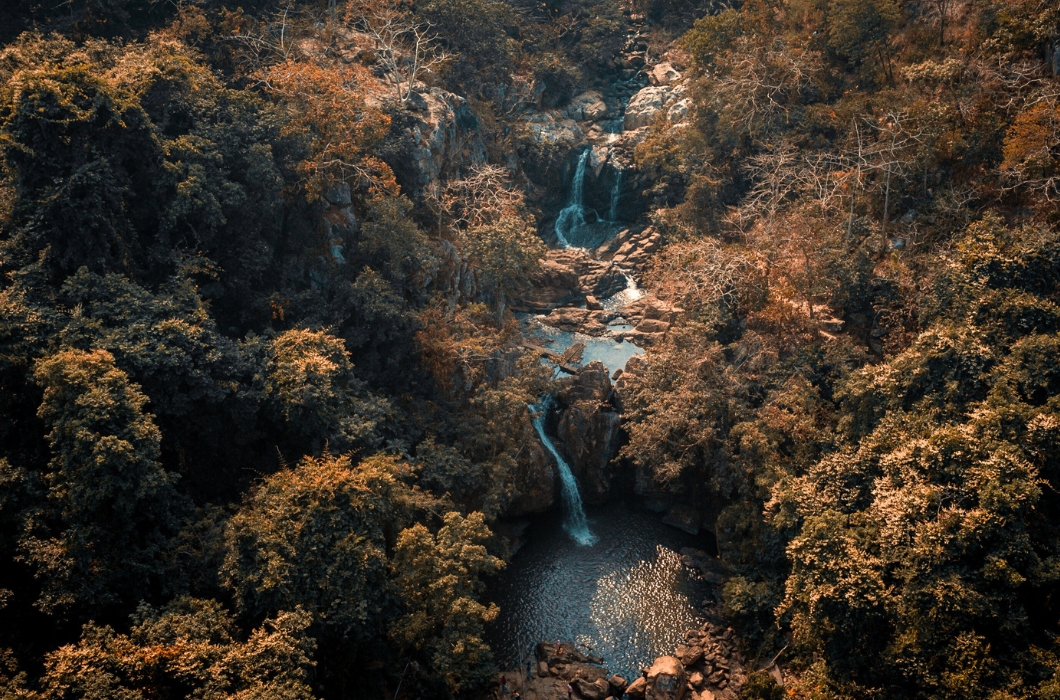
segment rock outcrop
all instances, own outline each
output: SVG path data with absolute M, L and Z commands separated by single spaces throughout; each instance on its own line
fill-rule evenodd
M 605 501 L 611 492 L 612 472 L 609 465 L 616 449 L 620 418 L 611 400 L 613 390 L 607 368 L 601 362 L 593 362 L 579 370 L 576 375 L 560 380 L 560 387 L 555 396 L 559 408 L 559 418 L 556 429 L 556 444 L 567 454 L 572 471 L 579 482 L 583 498 L 590 503 Z

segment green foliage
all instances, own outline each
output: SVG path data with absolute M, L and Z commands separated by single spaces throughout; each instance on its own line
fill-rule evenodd
M 455 511 L 445 514 L 443 525 L 434 536 L 422 525 L 418 524 L 401 532 L 396 543 L 393 564 L 395 590 L 404 604 L 404 612 L 392 623 L 391 634 L 403 647 L 416 649 L 425 655 L 432 667 L 438 671 L 452 693 L 472 693 L 486 688 L 492 677 L 492 658 L 483 638 L 483 626 L 497 617 L 499 610 L 495 604 L 484 605 L 477 601 L 484 590 L 482 577 L 496 574 L 505 563 L 488 552 L 485 545 L 492 535 L 481 513 L 472 513 L 465 518 Z
M 514 66 L 514 42 L 509 36 L 519 26 L 519 18 L 509 4 L 495 0 L 429 0 L 418 12 L 438 34 L 446 46 L 459 55 L 449 62 L 446 71 L 447 81 L 451 88 L 472 96 L 493 97 L 498 87 L 507 83 Z
M 57 700 L 118 698 L 124 700 L 164 697 L 182 697 L 210 700 L 225 698 L 283 698 L 287 700 L 312 700 L 315 696 L 309 685 L 315 643 L 307 633 L 311 616 L 299 610 L 279 613 L 251 632 L 247 641 L 240 641 L 233 617 L 214 601 L 182 597 L 157 610 L 143 603 L 132 617 L 133 627 L 128 635 L 117 633 L 110 627 L 87 623 L 77 644 L 64 646 L 48 655 L 42 680 L 41 700 Z
M 49 497 L 40 514 L 35 514 L 22 545 L 26 557 L 33 564 L 44 587 L 39 604 L 44 611 L 78 605 L 94 608 L 142 595 L 151 580 L 159 575 L 161 555 L 184 504 L 174 489 L 175 478 L 158 464 L 160 433 L 144 407 L 147 399 L 115 364 L 113 356 L 102 350 L 87 352 L 66 349 L 39 362 L 33 374 L 45 393 L 38 414 L 50 427 L 48 439 L 53 456 L 45 476 Z
M 499 326 L 503 321 L 507 298 L 529 287 L 529 275 L 539 268 L 539 262 L 544 256 L 545 248 L 535 230 L 524 221 L 512 216 L 506 216 L 496 222 L 462 231 L 460 236 L 461 250 L 475 268 L 480 291 L 493 300 Z
M 372 457 L 355 465 L 348 456 L 304 459 L 295 469 L 285 469 L 266 479 L 243 508 L 231 518 L 226 536 L 226 554 L 222 572 L 225 585 L 233 592 L 240 611 L 259 617 L 301 606 L 331 635 L 343 640 L 368 641 L 376 639 L 394 604 L 388 581 L 387 544 L 409 516 L 407 488 L 397 478 L 402 466 L 390 457 Z
M 740 696 L 741 700 L 782 700 L 784 696 L 783 688 L 777 684 L 770 674 L 763 672 L 756 672 L 749 675 L 747 680 L 740 692 Z
M 355 445 L 372 443 L 377 440 L 375 428 L 390 408 L 385 400 L 366 394 L 362 384 L 354 375 L 353 366 L 341 340 L 325 333 L 305 330 L 291 330 L 277 336 L 271 343 L 270 359 L 266 365 L 264 395 L 275 420 L 296 435 L 309 441 L 319 451 L 322 441 L 327 441 L 332 451 L 343 452 Z

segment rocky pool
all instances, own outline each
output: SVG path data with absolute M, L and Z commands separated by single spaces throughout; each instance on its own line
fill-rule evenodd
M 682 562 L 679 552 L 683 547 L 704 548 L 703 540 L 663 524 L 658 516 L 618 504 L 588 509 L 589 525 L 597 540 L 590 546 L 578 545 L 561 526 L 562 516 L 559 512 L 537 517 L 525 534 L 526 542 L 491 587 L 490 599 L 501 607 L 501 616 L 487 629 L 487 638 L 503 668 L 523 668 L 537 641 L 561 639 L 604 659 L 605 667 L 628 678 L 639 676 L 640 668 L 660 655 L 671 653 L 685 630 L 702 622 L 701 603 L 711 595 L 711 587 Z

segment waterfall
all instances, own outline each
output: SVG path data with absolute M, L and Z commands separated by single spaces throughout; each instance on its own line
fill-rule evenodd
M 608 218 L 610 222 L 617 222 L 617 217 L 618 207 L 620 196 L 622 176 L 623 171 L 616 169 L 616 178 L 611 193 L 609 214 Z
M 568 237 L 572 231 L 586 224 L 583 203 L 583 186 L 586 168 L 591 149 L 586 149 L 580 157 L 572 184 L 569 204 L 558 214 L 555 225 L 555 231 L 559 242 L 564 248 L 571 247 Z
M 556 461 L 561 481 L 561 491 L 564 514 L 564 528 L 576 543 L 583 545 L 592 545 L 597 539 L 590 531 L 584 510 L 577 482 L 569 466 L 559 453 L 551 440 L 547 435 L 544 426 L 544 421 L 552 401 L 547 395 L 539 404 L 529 406 L 533 420 L 533 424 L 544 446 Z

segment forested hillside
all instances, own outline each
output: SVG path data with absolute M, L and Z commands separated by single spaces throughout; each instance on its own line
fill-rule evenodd
M 1060 14 L 1055 2 L 1040 0 L 631 0 L 247 0 L 33 0 L 0 8 L 0 691 L 4 698 L 486 698 L 496 667 L 483 630 L 499 613 L 483 593 L 511 555 L 510 521 L 555 506 L 553 474 L 527 408 L 552 393 L 585 413 L 588 436 L 611 410 L 621 417 L 621 436 L 585 447 L 607 472 L 592 483 L 599 501 L 624 496 L 691 512 L 713 532 L 729 574 L 722 604 L 747 656 L 764 664 L 782 653 L 785 687 L 758 673 L 741 691 L 746 698 L 1060 698 Z M 611 381 L 594 368 L 599 392 L 585 396 L 528 348 L 524 312 L 587 266 L 600 293 L 609 279 L 587 263 L 555 258 L 560 212 L 589 161 L 589 198 L 643 237 L 636 277 L 669 320 L 644 317 L 631 337 L 647 349 Z M 681 85 L 648 111 L 647 73 L 664 62 Z M 596 313 L 594 295 L 574 293 L 552 306 Z M 597 164 L 601 142 L 630 150 Z

